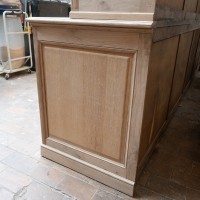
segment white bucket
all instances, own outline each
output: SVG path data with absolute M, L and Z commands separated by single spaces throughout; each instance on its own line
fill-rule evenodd
M 22 57 L 26 56 L 25 55 L 25 51 L 24 36 L 23 34 L 10 34 L 12 35 L 8 35 L 9 50 L 10 52 L 11 59 Z M 6 63 L 5 67 L 8 68 L 9 68 L 8 59 L 7 48 L 4 31 L 3 16 L 0 16 L 0 60 L 1 60 Z M 23 31 L 21 23 L 20 17 L 13 16 L 9 17 L 11 16 L 7 17 L 6 16 L 6 20 L 7 28 L 8 32 L 21 32 Z M 11 62 L 12 66 L 12 69 L 15 69 L 21 67 L 24 63 L 24 59 L 19 59 L 21 60 L 13 61 Z

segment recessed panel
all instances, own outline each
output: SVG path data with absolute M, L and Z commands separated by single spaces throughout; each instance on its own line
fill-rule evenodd
M 130 116 L 129 108 L 130 104 L 132 68 L 133 64 L 133 54 L 125 54 L 100 51 L 89 51 L 82 49 L 65 48 L 50 46 L 43 46 L 44 72 L 46 88 L 46 95 L 48 118 L 49 137 L 54 137 L 68 143 L 120 162 L 125 161 L 125 155 L 126 143 L 128 132 L 128 123 Z

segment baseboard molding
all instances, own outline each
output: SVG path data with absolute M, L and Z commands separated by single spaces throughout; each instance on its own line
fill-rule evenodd
M 106 185 L 126 194 L 130 196 L 133 196 L 134 187 L 135 183 L 134 182 L 122 177 L 107 171 L 103 169 L 85 162 L 72 156 L 53 148 L 46 145 L 42 145 L 41 148 L 41 152 L 42 156 L 53 161 L 58 163 L 64 166 L 72 169 L 78 172 L 98 181 Z

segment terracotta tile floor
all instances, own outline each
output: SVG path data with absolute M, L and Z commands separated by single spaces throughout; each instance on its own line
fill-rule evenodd
M 117 191 L 64 167 L 59 165 L 40 156 L 40 146 L 41 140 L 40 125 L 35 73 L 30 75 L 24 74 L 19 74 L 14 76 L 8 81 L 4 80 L 3 76 L 0 76 L 0 174 L 0 200 L 67 200 L 71 199 L 90 200 L 129 200 L 133 199 Z M 155 150 L 136 187 L 135 199 L 148 200 L 168 200 L 172 199 L 181 200 L 200 200 L 200 77 L 198 74 L 188 91 L 184 97 L 168 128 L 157 145 Z

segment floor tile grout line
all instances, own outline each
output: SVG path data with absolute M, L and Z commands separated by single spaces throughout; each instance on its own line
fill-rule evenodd
M 70 196 L 70 195 L 63 192 L 57 188 L 56 188 L 64 179 L 64 178 L 55 186 L 48 185 L 48 184 L 36 178 L 35 178 L 29 174 L 24 172 L 24 174 L 22 171 L 11 166 L 6 164 L 7 163 L 2 163 L 0 160 L 0 164 L 1 163 L 14 170 L 23 175 L 25 175 L 32 179 L 34 181 L 44 185 L 47 186 L 55 191 L 59 192 L 68 196 L 71 198 L 74 198 Z M 99 189 L 96 187 L 95 187 L 89 183 L 87 182 L 85 182 L 82 180 L 70 175 L 71 174 L 63 173 L 66 175 L 78 180 L 83 182 L 91 186 L 92 186 L 97 189 L 96 193 Z M 52 167 L 53 168 L 51 165 L 50 168 Z M 5 168 L 4 170 L 6 170 Z M 1 175 L 1 171 L 0 173 Z

